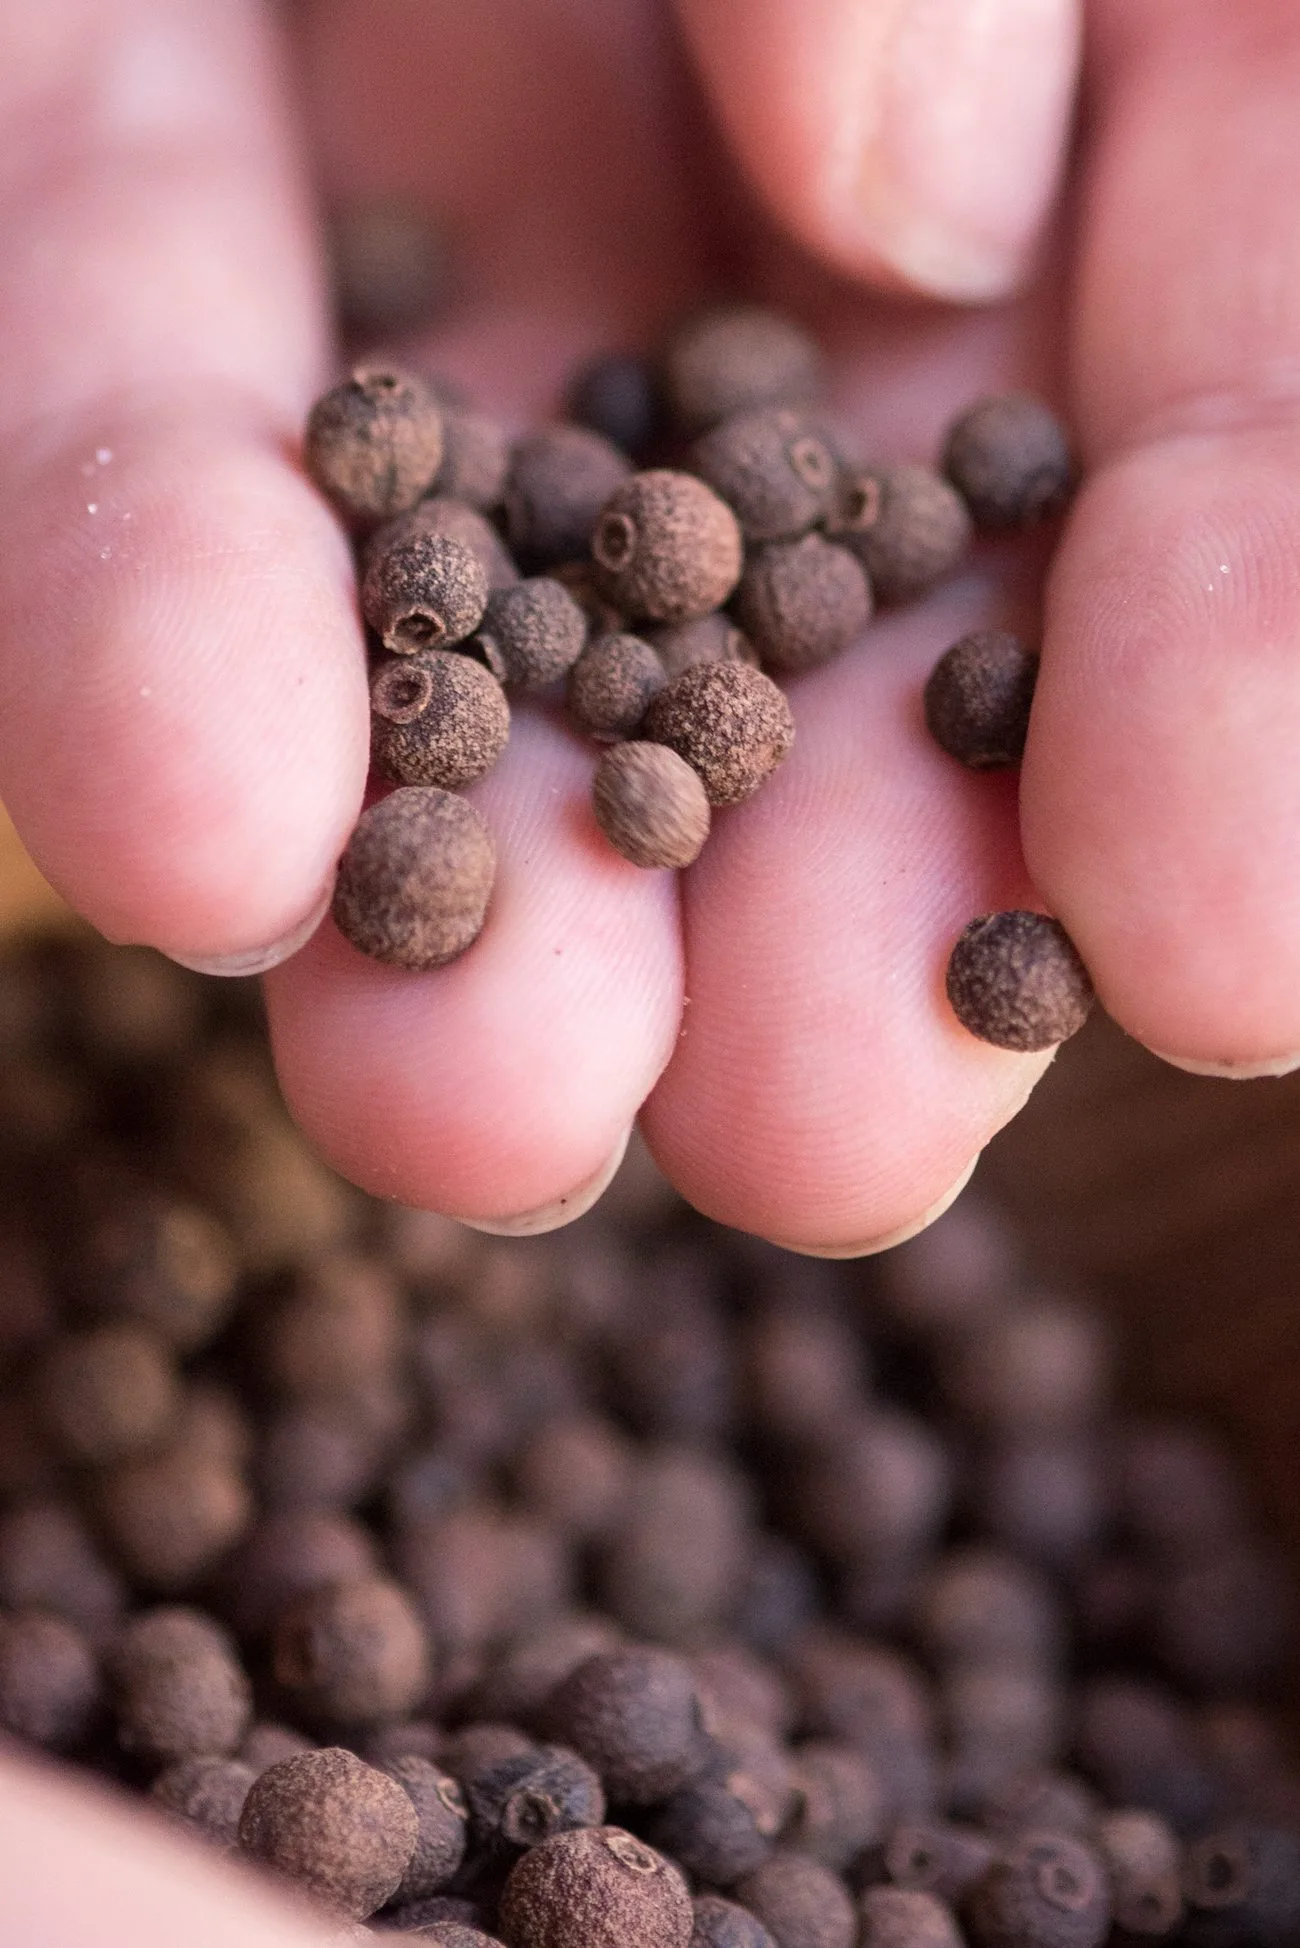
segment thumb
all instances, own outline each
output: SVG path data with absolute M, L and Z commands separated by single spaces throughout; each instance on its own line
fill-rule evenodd
M 741 166 L 780 220 L 805 244 L 840 270 L 882 284 L 969 303 L 1003 296 L 1016 285 L 1056 188 L 1079 63 L 1082 0 L 676 0 L 682 28 Z

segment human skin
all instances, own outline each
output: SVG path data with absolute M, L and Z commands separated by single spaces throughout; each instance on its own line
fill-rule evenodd
M 324 1152 L 372 1190 L 479 1221 L 572 1215 L 638 1115 L 658 1160 L 694 1203 L 726 1222 L 811 1251 L 866 1250 L 932 1212 L 1046 1066 L 972 1041 L 946 1010 L 941 974 L 950 944 L 973 913 L 1034 901 L 1062 917 L 1112 1014 L 1146 1044 L 1190 1063 L 1285 1066 L 1300 1048 L 1300 896 L 1296 891 L 1300 478 L 1296 466 L 1300 25 L 1288 0 L 1096 0 L 1089 6 L 1078 162 L 1064 207 L 1052 199 L 1076 64 L 1072 0 L 679 0 L 684 51 L 653 0 L 303 0 L 283 8 L 285 41 L 253 0 L 12 0 L 1 8 L 0 307 L 0 792 L 46 874 L 103 931 L 193 960 L 259 964 L 316 914 L 362 797 L 366 756 L 364 661 L 344 537 L 297 467 L 297 428 L 331 371 L 305 157 L 325 192 L 425 191 L 462 243 L 462 297 L 425 356 L 518 424 L 552 407 L 566 366 L 596 345 L 642 342 L 717 281 L 796 307 L 833 349 L 837 399 L 880 452 L 928 456 L 949 416 L 979 392 L 1023 384 L 1065 405 L 1090 471 L 1046 587 L 1042 676 L 1020 785 L 966 775 L 924 739 L 919 688 L 940 650 L 977 622 L 1036 624 L 1036 545 L 993 548 L 932 602 L 881 622 L 840 663 L 789 685 L 799 730 L 791 761 L 753 801 L 720 815 L 702 860 L 680 879 L 637 872 L 602 845 L 586 801 L 597 754 L 547 713 L 524 705 L 503 763 L 472 792 L 497 834 L 503 867 L 487 931 L 464 961 L 424 977 L 367 964 L 326 925 L 267 979 L 276 1052 L 292 1107 Z

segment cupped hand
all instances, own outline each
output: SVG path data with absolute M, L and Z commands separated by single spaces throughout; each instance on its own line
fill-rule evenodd
M 593 348 L 649 342 L 689 301 L 723 287 L 790 304 L 833 349 L 838 402 L 882 456 L 930 457 L 945 420 L 982 391 L 1028 385 L 1066 401 L 1091 477 L 1063 535 L 1047 587 L 1043 668 L 1018 801 L 1014 780 L 970 777 L 926 742 L 918 700 L 926 671 L 953 636 L 982 620 L 1035 627 L 1041 549 L 994 549 L 927 604 L 880 621 L 841 662 L 789 686 L 799 731 L 793 757 L 757 798 L 720 816 L 702 861 L 681 879 L 638 872 L 604 846 L 587 807 L 593 753 L 546 713 L 520 707 L 506 758 L 474 792 L 497 836 L 502 866 L 489 927 L 463 962 L 421 977 L 364 962 L 326 925 L 268 978 L 281 1075 L 300 1120 L 340 1167 L 379 1192 L 477 1220 L 545 1223 L 589 1200 L 638 1114 L 659 1160 L 693 1202 L 727 1222 L 813 1251 L 865 1250 L 938 1207 L 1045 1067 L 970 1039 L 943 1001 L 948 947 L 974 913 L 1040 901 L 1064 919 L 1114 1016 L 1150 1046 L 1190 1063 L 1283 1067 L 1300 1051 L 1300 766 L 1300 482 L 1294 429 L 1300 381 L 1300 28 L 1288 0 L 1095 0 L 1088 10 L 1078 169 L 1064 206 L 1051 210 L 1080 51 L 1072 0 L 679 0 L 675 29 L 661 0 L 297 0 L 279 26 L 249 0 L 50 0 L 2 10 L 0 189 L 0 791 L 47 875 L 105 932 L 195 961 L 264 965 L 311 930 L 363 793 L 367 739 L 364 658 L 345 539 L 297 467 L 297 428 L 331 371 L 310 194 L 421 193 L 462 242 L 462 298 L 420 354 L 518 424 L 553 408 L 565 369 Z

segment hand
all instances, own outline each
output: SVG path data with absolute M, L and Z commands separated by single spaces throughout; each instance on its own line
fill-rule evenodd
M 1300 811 L 1294 638 L 1300 613 L 1300 500 L 1292 432 L 1297 365 L 1300 30 L 1287 0 L 1094 0 L 1078 189 L 1024 294 L 1011 300 L 1053 185 L 1075 60 L 1072 0 L 679 0 L 682 25 L 731 147 L 783 229 L 758 215 L 711 132 L 655 0 L 298 0 L 292 61 L 327 188 L 425 187 L 467 244 L 467 301 L 427 355 L 518 418 L 548 409 L 570 361 L 600 346 L 640 342 L 718 277 L 796 306 L 835 347 L 842 400 L 884 454 L 928 454 L 946 417 L 986 389 L 1064 386 L 1092 475 L 1057 557 L 1048 594 L 1044 666 L 1017 811 L 1012 780 L 968 777 L 925 742 L 918 689 L 936 654 L 966 626 L 1033 615 L 1033 551 L 998 550 L 931 604 L 883 622 L 841 663 L 790 686 L 799 733 L 790 763 L 755 801 L 721 817 L 703 860 L 680 883 L 627 866 L 601 845 L 585 806 L 592 756 L 558 724 L 521 708 L 507 758 L 477 790 L 503 859 L 494 914 L 470 957 L 426 978 L 366 964 L 326 928 L 268 981 L 282 1077 L 306 1129 L 345 1170 L 381 1192 L 475 1219 L 581 1204 L 635 1116 L 688 1198 L 725 1221 L 812 1250 L 866 1249 L 937 1205 L 1045 1066 L 974 1043 L 946 1010 L 941 977 L 950 942 L 972 914 L 1040 896 L 1076 937 L 1111 1013 L 1149 1045 L 1194 1062 L 1287 1063 L 1300 1048 L 1300 904 L 1290 890 Z M 6 14 L 0 80 L 7 117 L 0 425 L 4 434 L 0 789 L 46 873 L 103 930 L 190 958 L 258 954 L 313 919 L 359 804 L 367 752 L 363 661 L 343 537 L 292 461 L 307 400 L 328 378 L 312 231 L 266 25 L 251 0 L 54 0 Z M 863 296 L 863 282 L 986 302 L 979 310 Z

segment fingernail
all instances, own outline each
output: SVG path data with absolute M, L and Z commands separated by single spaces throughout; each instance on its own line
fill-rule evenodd
M 859 1243 L 816 1246 L 801 1243 L 789 1244 L 782 1247 L 804 1255 L 827 1259 L 851 1259 L 877 1254 L 907 1241 L 921 1232 L 945 1213 L 969 1183 L 983 1152 L 979 1152 L 949 1189 L 915 1218 L 892 1231 Z
M 277 966 L 297 952 L 315 933 L 329 909 L 335 887 L 332 874 L 328 885 L 303 920 L 288 934 L 268 946 L 240 950 L 231 954 L 203 957 L 189 957 L 174 953 L 168 956 L 184 968 L 200 974 L 230 978 L 260 975 Z
M 832 151 L 827 182 L 832 217 L 849 237 L 856 230 L 859 250 L 881 257 L 907 281 L 940 297 L 969 302 L 997 298 L 1013 288 L 1054 193 L 1064 151 L 1080 45 L 1079 0 L 886 0 L 873 8 L 846 10 L 858 58 L 843 64 L 841 136 Z
M 1290 1074 L 1300 1067 L 1300 1053 L 1285 1055 L 1254 1061 L 1200 1061 L 1151 1050 L 1162 1061 L 1192 1075 L 1242 1081 L 1263 1078 L 1277 1078 Z
M 623 1160 L 632 1132 L 631 1126 L 621 1137 L 608 1158 L 594 1176 L 567 1194 L 532 1211 L 515 1216 L 496 1219 L 461 1219 L 469 1228 L 492 1235 L 511 1237 L 536 1236 L 556 1230 L 579 1218 L 594 1206 L 614 1178 Z

